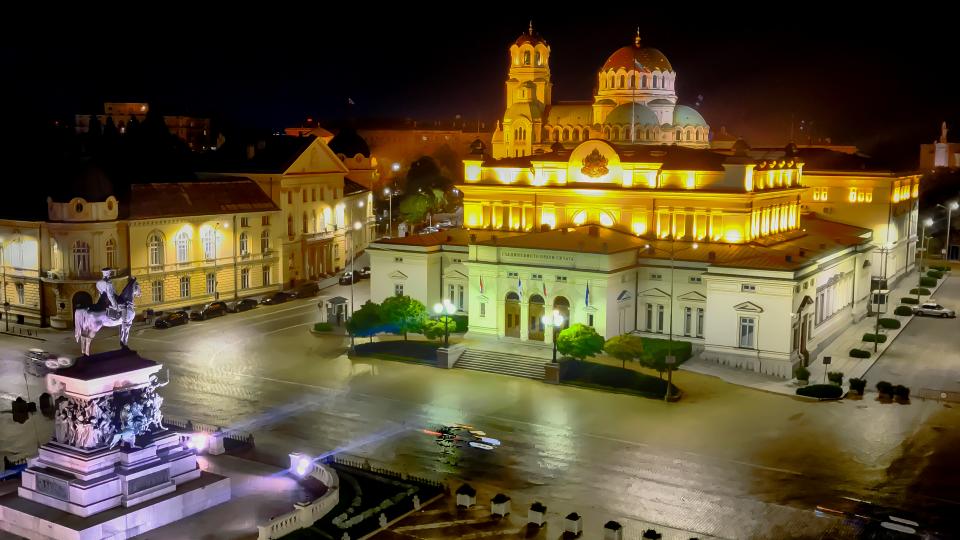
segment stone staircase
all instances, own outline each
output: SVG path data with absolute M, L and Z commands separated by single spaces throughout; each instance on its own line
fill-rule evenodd
M 549 360 L 534 357 L 472 349 L 466 349 L 455 364 L 456 368 L 466 369 L 541 380 L 544 380 L 544 366 Z

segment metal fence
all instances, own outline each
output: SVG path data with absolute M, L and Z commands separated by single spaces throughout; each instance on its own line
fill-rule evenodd
M 921 399 L 925 399 L 955 403 L 960 403 L 960 392 L 948 391 L 927 388 L 923 388 L 915 395 Z
M 237 443 L 252 446 L 254 445 L 254 438 L 253 434 L 230 429 L 225 429 L 219 426 L 197 422 L 188 419 L 184 420 L 175 418 L 164 417 L 163 421 L 166 426 L 178 431 L 198 431 L 208 433 L 222 433 L 225 440 L 229 440 Z
M 335 464 L 341 466 L 369 472 L 380 476 L 397 480 L 406 481 L 432 487 L 443 490 L 446 486 L 441 482 L 435 480 L 399 472 L 379 467 L 373 466 L 367 461 L 362 461 L 340 457 L 335 455 L 324 458 L 322 463 L 329 464 Z

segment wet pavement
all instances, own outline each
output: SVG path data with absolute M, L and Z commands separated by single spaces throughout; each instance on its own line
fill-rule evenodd
M 163 362 L 170 370 L 171 384 L 164 389 L 166 414 L 255 433 L 258 457 L 281 465 L 291 450 L 319 455 L 335 451 L 365 457 L 394 469 L 435 477 L 448 477 L 454 487 L 463 479 L 486 491 L 504 491 L 516 499 L 543 501 L 558 512 L 578 511 L 647 522 L 717 537 L 819 537 L 836 522 L 814 518 L 813 506 L 840 495 L 851 495 L 935 516 L 951 514 L 958 504 L 956 450 L 960 412 L 952 406 L 916 399 L 909 405 L 879 403 L 872 398 L 818 403 L 752 390 L 693 373 L 680 372 L 674 380 L 685 392 L 684 400 L 675 404 L 490 374 L 346 357 L 349 340 L 341 335 L 314 336 L 306 330 L 319 317 L 315 301 L 307 299 L 167 330 L 136 329 L 129 343 L 144 356 Z M 0 453 L 29 452 L 50 435 L 50 423 L 35 414 L 26 424 L 14 424 L 7 413 L 0 422 Z M 471 448 L 445 449 L 421 429 L 467 422 L 503 443 L 493 451 Z M 24 379 L 17 371 L 19 350 L 34 344 L 0 337 L 0 392 L 19 394 Z M 929 340 L 926 326 L 911 324 L 887 354 L 912 339 Z M 76 353 L 76 346 L 59 333 L 43 345 L 50 351 Z M 93 344 L 96 352 L 113 348 L 115 341 L 104 337 Z

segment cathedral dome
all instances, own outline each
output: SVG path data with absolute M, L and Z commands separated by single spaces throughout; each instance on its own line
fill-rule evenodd
M 329 141 L 328 146 L 334 153 L 343 155 L 351 158 L 359 154 L 369 158 L 371 154 L 368 144 L 356 130 L 349 126 L 343 128 Z
M 521 35 L 515 40 L 515 45 L 519 46 L 525 44 L 529 44 L 533 46 L 540 44 L 547 45 L 546 41 L 539 33 L 534 30 L 532 20 L 527 31 Z
M 660 125 L 657 116 L 650 108 L 638 103 L 634 104 L 628 103 L 620 105 L 611 111 L 604 120 L 604 124 L 609 124 L 626 125 L 632 123 L 636 125 Z M 633 116 L 633 122 L 631 122 L 631 113 Z
M 623 69 L 628 71 L 636 69 L 635 62 L 642 66 L 645 71 L 651 72 L 656 70 L 673 72 L 672 66 L 663 53 L 657 49 L 640 45 L 639 37 L 635 44 L 623 47 L 614 52 L 606 61 L 601 70 L 603 72 L 611 70 Z
M 701 115 L 694 109 L 688 106 L 682 105 L 677 105 L 674 111 L 673 120 L 673 124 L 676 126 L 685 126 L 689 125 L 696 126 L 707 126 L 707 123 Z

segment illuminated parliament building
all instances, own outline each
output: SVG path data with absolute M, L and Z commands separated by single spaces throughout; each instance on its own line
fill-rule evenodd
M 751 148 L 741 140 L 731 149 L 710 149 L 710 127 L 695 109 L 677 103 L 677 73 L 662 52 L 642 44 L 639 37 L 607 58 L 597 74 L 594 100 L 581 103 L 553 103 L 549 44 L 531 28 L 510 45 L 505 111 L 492 140 L 492 156 L 481 152 L 464 161 L 464 229 L 383 240 L 370 244 L 373 301 L 397 294 L 409 295 L 430 305 L 447 298 L 469 317 L 470 335 L 550 346 L 554 331 L 541 322 L 542 314 L 558 310 L 568 323 L 590 324 L 605 338 L 628 333 L 690 341 L 704 359 L 788 378 L 798 364 L 810 362 L 838 331 L 867 313 L 872 283 L 885 288 L 913 269 L 916 247 L 919 174 L 883 170 L 862 154 L 819 148 Z

